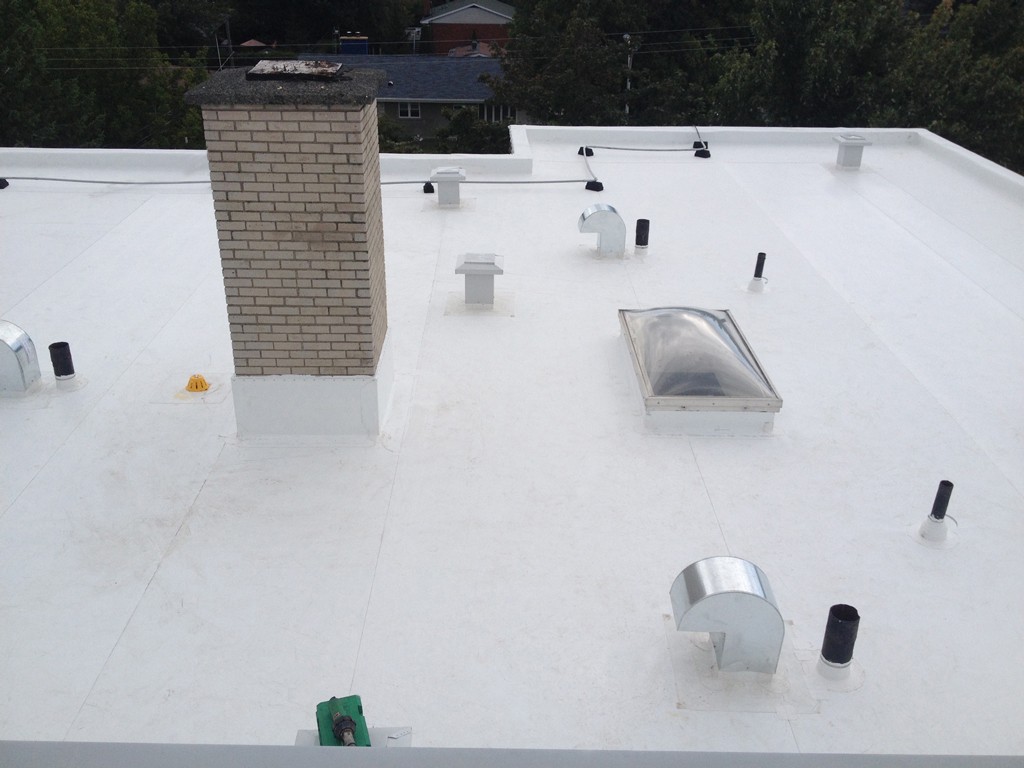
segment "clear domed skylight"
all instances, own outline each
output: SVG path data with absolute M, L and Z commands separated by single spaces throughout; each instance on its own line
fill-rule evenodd
M 620 320 L 628 342 L 647 408 L 665 410 L 780 411 L 782 402 L 729 311 L 682 307 L 670 307 L 642 310 L 619 310 Z

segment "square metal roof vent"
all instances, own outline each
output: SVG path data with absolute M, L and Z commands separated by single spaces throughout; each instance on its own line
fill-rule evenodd
M 642 310 L 619 310 L 620 320 L 637 376 L 646 411 L 748 412 L 773 414 L 781 409 L 782 401 L 729 311 L 682 307 L 667 307 Z

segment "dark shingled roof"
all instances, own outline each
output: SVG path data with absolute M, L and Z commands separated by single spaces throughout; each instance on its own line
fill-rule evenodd
M 483 58 L 416 55 L 315 55 L 309 54 L 298 58 L 324 60 L 344 63 L 343 72 L 350 69 L 373 69 L 386 71 L 385 83 L 377 93 L 378 101 L 436 102 L 453 103 L 460 102 L 481 103 L 493 97 L 492 89 L 479 79 L 485 74 L 501 78 L 501 63 L 496 58 Z M 389 80 L 394 85 L 386 85 Z

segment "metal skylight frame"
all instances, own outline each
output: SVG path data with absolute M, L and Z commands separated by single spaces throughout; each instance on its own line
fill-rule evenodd
M 729 309 L 711 310 L 693 307 L 660 307 L 638 310 L 619 309 L 620 321 L 640 387 L 645 406 L 648 411 L 685 411 L 780 412 L 782 400 Z M 687 349 L 685 343 L 672 354 L 687 357 L 698 351 L 705 357 L 718 357 L 719 370 L 745 371 L 753 388 L 764 392 L 733 395 L 724 393 L 714 394 L 672 395 L 659 392 L 652 380 L 652 373 L 644 351 L 643 328 L 634 320 L 667 315 L 680 322 L 688 322 L 695 327 L 701 321 L 714 320 L 715 332 L 712 340 L 721 344 L 719 348 L 707 345 L 701 350 Z

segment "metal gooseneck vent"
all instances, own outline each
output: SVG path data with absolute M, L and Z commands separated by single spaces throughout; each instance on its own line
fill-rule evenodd
M 580 216 L 578 220 L 578 230 L 583 233 L 598 233 L 598 251 L 601 256 L 621 256 L 625 253 L 626 226 L 618 211 L 611 205 L 599 203 L 588 207 Z
M 765 574 L 753 563 L 737 557 L 719 556 L 698 561 L 688 566 L 677 576 L 669 591 L 678 630 L 709 632 L 720 671 L 747 671 L 774 674 L 777 670 L 785 629 L 784 623 Z
M 11 322 L 0 320 L 0 393 L 20 394 L 28 391 L 40 378 L 38 359 L 34 344 L 28 334 L 22 329 Z

